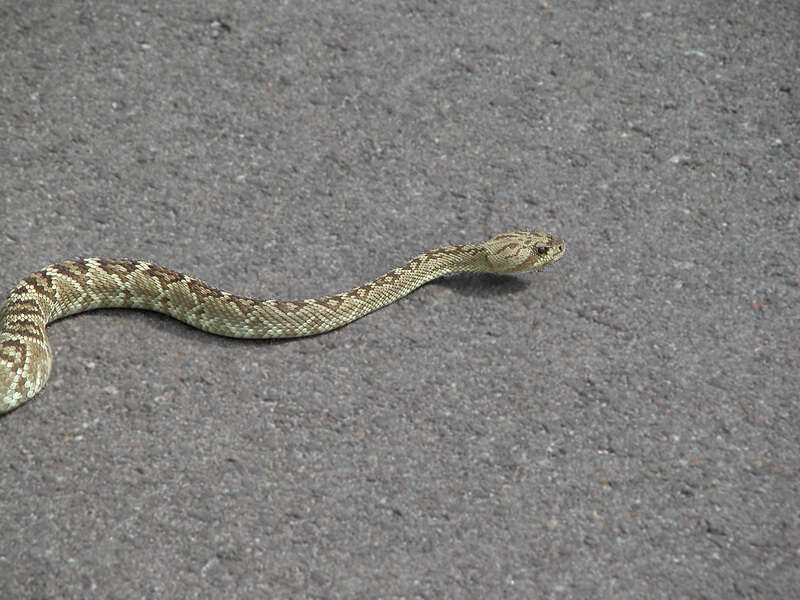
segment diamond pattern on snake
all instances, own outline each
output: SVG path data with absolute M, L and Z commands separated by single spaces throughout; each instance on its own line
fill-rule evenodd
M 237 338 L 289 338 L 315 335 L 341 327 L 401 298 L 433 279 L 458 272 L 490 272 L 508 274 L 540 269 L 564 256 L 565 246 L 563 241 L 547 233 L 518 231 L 498 235 L 482 243 L 446 246 L 426 252 L 384 275 L 349 291 L 330 296 L 294 301 L 242 297 L 217 289 L 189 276 L 149 262 L 111 258 L 91 258 L 66 261 L 46 267 L 25 278 L 11 290 L 0 311 L 0 414 L 13 410 L 36 395 L 44 386 L 52 369 L 53 354 L 46 331 L 47 324 L 63 317 L 99 308 L 134 308 L 161 312 L 209 333 Z

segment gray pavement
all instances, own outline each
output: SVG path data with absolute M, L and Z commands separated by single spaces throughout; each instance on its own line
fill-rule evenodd
M 798 409 L 800 341 L 800 10 L 795 2 L 255 2 L 53 2 L 4 2 L 0 48 L 0 288 L 3 294 L 25 275 L 47 264 L 76 256 L 123 256 L 152 260 L 239 293 L 292 299 L 340 291 L 381 274 L 423 250 L 521 228 L 545 229 L 567 240 L 567 257 L 546 271 L 519 277 L 459 276 L 428 285 L 412 296 L 332 334 L 290 342 L 244 342 L 210 336 L 157 314 L 106 310 L 65 319 L 48 328 L 57 358 L 43 394 L 0 420 L 0 598 L 786 598 L 800 596 L 800 415 Z

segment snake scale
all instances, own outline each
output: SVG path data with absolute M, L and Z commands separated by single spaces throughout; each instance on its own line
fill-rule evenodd
M 14 287 L 0 310 L 0 413 L 10 412 L 38 393 L 46 383 L 51 369 L 53 355 L 46 332 L 47 324 L 63 317 L 93 309 L 114 307 L 143 309 L 161 312 L 207 332 L 237 338 L 290 338 L 319 334 L 341 327 L 399 299 L 426 283 L 441 276 L 459 272 L 491 272 L 507 274 L 540 269 L 564 256 L 564 241 L 543 232 L 517 232 L 499 234 L 484 243 L 447 246 L 426 252 L 381 277 L 344 293 L 315 299 L 287 301 L 241 297 L 219 290 L 191 277 L 148 262 L 121 259 L 91 258 L 66 261 L 46 267 L 30 275 Z

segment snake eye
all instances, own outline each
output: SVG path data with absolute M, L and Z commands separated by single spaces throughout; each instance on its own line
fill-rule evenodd
M 550 248 L 542 246 L 537 248 L 537 252 L 540 256 L 541 255 L 547 254 L 547 253 L 549 249 Z

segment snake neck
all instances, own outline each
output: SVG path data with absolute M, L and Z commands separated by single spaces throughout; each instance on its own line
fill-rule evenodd
M 480 245 L 460 245 L 444 247 L 421 254 L 405 264 L 392 270 L 384 275 L 347 292 L 319 299 L 304 300 L 300 303 L 327 304 L 332 302 L 351 303 L 354 310 L 336 326 L 343 325 L 391 303 L 405 296 L 425 284 L 440 277 L 461 272 L 480 272 L 490 270 L 485 253 Z

